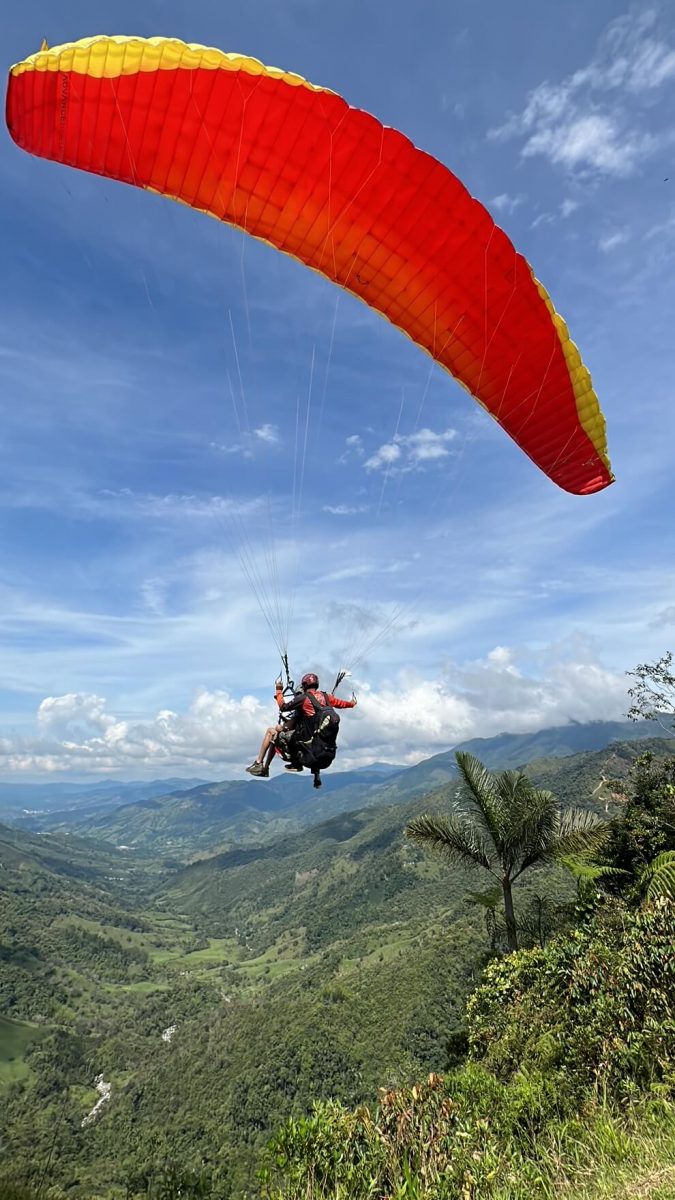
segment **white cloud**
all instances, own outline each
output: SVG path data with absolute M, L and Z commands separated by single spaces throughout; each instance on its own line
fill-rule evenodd
M 253 456 L 250 447 L 240 442 L 224 443 L 212 442 L 210 444 L 210 448 L 220 454 L 233 455 L 237 455 L 250 460 Z
M 500 212 L 512 213 L 525 202 L 525 196 L 521 194 L 513 196 L 506 193 L 502 193 L 492 198 L 490 202 L 490 207 L 495 209 Z
M 449 664 L 442 678 L 416 678 L 402 675 L 395 686 L 377 691 L 359 690 L 358 724 L 344 721 L 342 766 L 360 764 L 376 756 L 393 761 L 413 762 L 475 736 L 493 736 L 501 732 L 526 733 L 567 722 L 620 718 L 627 708 L 625 676 L 608 670 L 593 660 L 558 657 L 555 650 L 549 650 L 549 660 L 538 675 L 525 674 L 512 650 L 498 646 L 482 660 L 461 666 Z
M 343 504 L 337 505 L 324 505 L 321 510 L 335 516 L 351 516 L 364 513 L 368 510 L 368 506 L 364 505 L 356 506 L 350 506 Z
M 343 715 L 339 763 L 342 769 L 382 758 L 412 763 L 473 736 L 491 736 L 504 731 L 525 733 L 566 722 L 618 718 L 627 710 L 626 678 L 595 661 L 588 647 L 581 643 L 566 647 L 550 647 L 539 656 L 539 671 L 527 672 L 512 649 L 498 645 L 484 659 L 463 664 L 448 664 L 434 676 L 407 671 L 377 688 L 356 680 L 359 708 Z M 38 708 L 36 735 L 0 739 L 0 765 L 11 774 L 48 774 L 58 771 L 146 775 L 169 770 L 201 771 L 213 775 L 237 775 L 256 750 L 263 732 L 275 715 L 273 702 L 265 704 L 247 694 L 237 699 L 225 690 L 200 690 L 185 713 L 162 709 L 146 720 L 122 720 L 108 711 L 105 699 L 96 694 L 74 693 L 45 698 Z
M 423 463 L 446 458 L 449 452 L 448 445 L 457 437 L 455 429 L 448 429 L 441 433 L 435 433 L 427 427 L 408 435 L 395 435 L 392 441 L 384 444 L 364 462 L 364 466 L 367 471 L 374 471 L 384 469 L 402 471 L 409 471 Z
M 159 616 L 165 614 L 166 588 L 166 582 L 159 578 L 151 578 L 144 580 L 141 584 L 140 591 L 145 607 L 151 612 Z
M 560 208 L 561 216 L 565 219 L 567 218 L 579 208 L 579 202 L 571 198 L 565 198 L 562 202 Z
M 349 462 L 355 458 L 363 458 L 365 453 L 361 436 L 357 434 L 348 436 L 345 440 L 345 449 L 342 455 L 338 458 L 338 462 L 342 464 Z
M 58 736 L 65 736 L 72 732 L 74 726 L 105 731 L 117 722 L 105 712 L 106 702 L 104 698 L 91 694 L 80 694 L 73 693 L 55 697 L 47 697 L 41 703 L 37 712 L 38 725 L 43 729 L 52 732 Z
M 650 241 L 658 238 L 660 242 L 673 240 L 675 237 L 675 210 L 673 210 L 665 221 L 659 222 L 650 227 L 644 236 L 646 241 Z
M 670 131 L 655 134 L 643 128 L 645 113 L 630 99 L 666 86 L 675 80 L 675 49 L 654 33 L 655 13 L 648 11 L 641 14 L 632 13 L 611 23 L 590 63 L 558 83 L 543 82 L 531 92 L 522 113 L 513 115 L 500 127 L 489 132 L 491 136 L 503 139 L 515 137 L 523 141 L 521 152 L 524 157 L 543 155 L 554 164 L 572 172 L 620 177 L 634 173 L 642 161 L 673 139 Z
M 604 235 L 599 239 L 598 246 L 603 253 L 609 253 L 628 240 L 628 232 L 624 229 L 620 229 Z
M 257 438 L 264 443 L 272 445 L 279 444 L 281 440 L 279 432 L 278 426 L 269 423 L 265 423 L 261 426 L 253 430 Z
M 401 450 L 400 446 L 394 443 L 384 443 L 364 464 L 366 470 L 378 470 L 384 467 L 390 467 L 401 458 Z
M 376 570 L 375 564 L 362 562 L 335 570 L 319 577 L 317 583 L 333 583 L 353 579 L 360 579 L 374 574 Z
M 257 498 L 247 501 L 218 495 L 200 496 L 189 494 L 166 494 L 140 493 L 128 488 L 117 490 L 104 489 L 96 496 L 80 496 L 79 507 L 103 515 L 106 509 L 113 510 L 115 517 L 132 516 L 157 519 L 168 518 L 175 519 L 247 516 L 259 511 L 264 501 Z
M 432 432 L 427 427 L 411 435 L 399 439 L 402 445 L 407 447 L 411 460 L 415 463 L 446 457 L 448 453 L 447 445 L 457 437 L 456 430 L 450 429 L 438 434 Z

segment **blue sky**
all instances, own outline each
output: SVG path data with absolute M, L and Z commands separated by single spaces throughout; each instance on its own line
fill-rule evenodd
M 470 398 L 409 341 L 360 303 L 271 249 L 166 200 L 31 158 L 0 138 L 0 250 L 2 257 L 0 501 L 0 773 L 6 778 L 101 774 L 235 776 L 273 713 L 269 695 L 279 658 L 240 561 L 249 554 L 283 623 L 290 619 L 290 655 L 296 673 L 315 667 L 326 680 L 394 618 L 394 629 L 353 667 L 360 707 L 342 721 L 343 766 L 376 759 L 411 762 L 466 737 L 625 713 L 625 670 L 666 650 L 675 626 L 672 501 L 675 172 L 672 115 L 675 98 L 675 14 L 670 5 L 569 4 L 554 11 L 530 0 L 485 3 L 256 0 L 235 8 L 204 0 L 34 2 L 0 17 L 6 66 L 40 47 L 98 33 L 167 35 L 244 52 L 335 89 L 443 160 L 492 211 L 550 291 L 589 367 L 607 419 L 616 484 L 595 497 L 568 497 L 541 475 Z

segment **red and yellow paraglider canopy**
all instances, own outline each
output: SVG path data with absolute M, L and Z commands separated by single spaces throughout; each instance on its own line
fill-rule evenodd
M 7 123 L 15 143 L 31 153 L 172 197 L 271 243 L 351 291 L 409 335 L 468 389 L 540 468 L 559 486 L 575 494 L 594 493 L 612 482 L 603 418 L 589 375 L 563 321 L 528 264 L 483 207 L 445 166 L 413 145 L 404 135 L 349 105 L 335 93 L 247 57 L 164 38 L 96 37 L 41 51 L 11 69 L 7 99 Z

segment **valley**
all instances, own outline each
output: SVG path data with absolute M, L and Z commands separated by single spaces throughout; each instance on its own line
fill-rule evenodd
M 459 798 L 449 756 L 445 766 L 434 761 L 388 775 L 335 778 L 318 806 L 297 803 L 298 779 L 271 784 L 211 784 L 143 799 L 94 818 L 71 811 L 66 833 L 62 810 L 41 817 L 57 828 L 28 832 L 21 823 L 0 827 L 0 1006 L 0 1086 L 4 1091 L 1 1165 L 51 1162 L 54 1181 L 83 1196 L 122 1197 L 135 1173 L 169 1159 L 200 1171 L 205 1162 L 229 1195 L 251 1187 L 267 1140 L 276 1127 L 323 1097 L 357 1105 L 387 1088 L 448 1068 L 462 1029 L 464 1004 L 491 955 L 483 908 L 473 900 L 475 876 L 424 854 L 402 836 L 406 823 L 421 812 L 451 813 Z M 568 756 L 552 754 L 529 765 L 530 776 L 568 802 L 605 814 L 617 808 L 611 781 L 626 776 L 644 744 L 663 757 L 670 744 L 625 741 Z M 545 868 L 546 889 L 560 906 L 570 902 L 575 886 L 562 868 Z M 517 896 L 525 907 L 539 888 L 537 870 Z M 112 843 L 123 835 L 125 850 Z

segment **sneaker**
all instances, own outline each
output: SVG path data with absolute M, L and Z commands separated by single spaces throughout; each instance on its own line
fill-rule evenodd
M 322 785 L 322 781 L 321 779 L 318 775 L 314 777 L 314 781 L 313 784 L 314 788 L 320 788 Z
M 251 765 L 246 768 L 246 771 L 252 775 L 258 777 L 263 776 L 265 769 L 262 764 L 256 760 Z M 269 773 L 267 770 L 267 774 Z
M 299 773 L 303 771 L 303 766 L 295 766 L 292 764 L 285 764 L 285 768 L 287 771 Z

